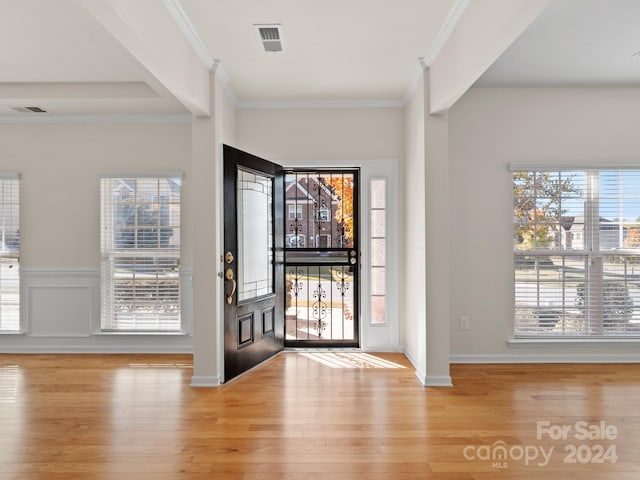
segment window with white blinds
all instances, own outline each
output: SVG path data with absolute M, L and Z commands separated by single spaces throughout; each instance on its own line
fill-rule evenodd
M 165 178 L 101 178 L 101 327 L 103 331 L 180 331 L 180 283 L 179 274 L 180 252 L 180 198 L 181 176 L 176 175 Z
M 515 283 L 515 316 L 514 333 L 516 337 L 621 337 L 640 336 L 640 169 L 602 170 L 529 170 L 513 171 L 513 216 Z
M 20 290 L 19 265 L 20 243 L 19 208 L 19 179 L 17 174 L 0 174 L 0 332 L 14 332 L 20 330 Z

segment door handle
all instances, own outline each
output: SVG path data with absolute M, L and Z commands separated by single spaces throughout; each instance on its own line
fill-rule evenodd
M 228 294 L 226 294 L 226 300 L 228 304 L 232 304 L 233 300 L 233 297 L 236 291 L 237 285 L 232 268 L 227 268 L 225 271 L 225 280 L 231 282 L 231 292 Z

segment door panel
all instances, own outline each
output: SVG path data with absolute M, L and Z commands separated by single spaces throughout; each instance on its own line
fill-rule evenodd
M 272 356 L 283 348 L 284 330 L 283 212 L 283 175 L 281 166 L 225 145 L 224 150 L 224 277 L 225 281 L 224 304 L 225 344 L 224 348 L 225 382 Z

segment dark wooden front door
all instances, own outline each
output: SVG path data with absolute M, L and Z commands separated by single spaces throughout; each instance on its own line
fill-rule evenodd
M 284 337 L 283 198 L 283 174 L 280 166 L 250 154 L 224 145 L 224 277 L 225 281 L 224 302 L 225 344 L 224 348 L 225 382 L 274 355 L 283 348 Z

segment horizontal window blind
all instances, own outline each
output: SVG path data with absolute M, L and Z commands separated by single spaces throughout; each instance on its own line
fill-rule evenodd
M 102 177 L 101 183 L 101 328 L 106 331 L 180 331 L 180 290 L 179 271 L 180 249 L 180 192 L 181 180 L 177 178 L 128 178 Z
M 20 243 L 19 206 L 19 180 L 17 174 L 1 174 L 0 179 L 0 332 L 18 331 L 20 327 L 20 292 L 19 265 Z
M 515 316 L 514 333 L 516 337 L 560 336 L 565 337 L 607 337 L 640 335 L 640 170 L 572 170 L 561 171 L 541 170 L 513 171 Z

